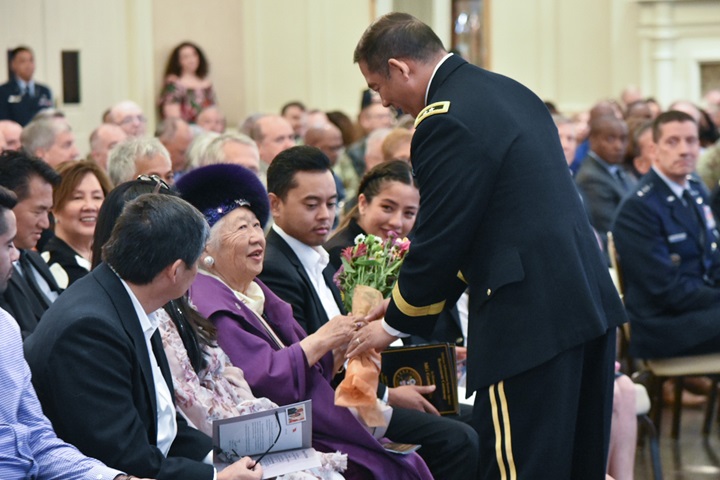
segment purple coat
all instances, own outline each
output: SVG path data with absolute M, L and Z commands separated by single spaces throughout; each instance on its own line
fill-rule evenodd
M 189 292 L 192 302 L 202 314 L 211 320 L 217 328 L 218 343 L 237 367 L 241 368 L 255 395 L 267 397 L 281 406 L 311 398 L 313 403 L 313 447 L 322 452 L 340 451 L 348 454 L 348 470 L 344 475 L 349 479 L 357 478 L 432 479 L 432 476 L 421 458 L 416 454 L 403 456 L 389 453 L 364 429 L 347 408 L 335 406 L 333 389 L 330 383 L 333 373 L 332 353 L 327 354 L 315 365 L 309 368 L 299 341 L 307 335 L 292 316 L 292 308 L 256 279 L 265 296 L 264 317 L 287 348 L 278 347 L 252 311 L 238 300 L 231 290 L 215 278 L 199 273 Z

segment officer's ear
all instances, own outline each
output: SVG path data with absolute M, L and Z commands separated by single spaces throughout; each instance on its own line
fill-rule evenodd
M 388 59 L 388 65 L 391 76 L 393 72 L 399 73 L 403 78 L 408 78 L 410 73 L 410 66 L 406 61 L 393 58 Z

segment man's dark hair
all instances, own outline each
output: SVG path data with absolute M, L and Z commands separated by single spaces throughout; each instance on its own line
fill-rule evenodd
M 34 176 L 39 177 L 53 186 L 57 186 L 61 178 L 57 172 L 44 161 L 27 153 L 22 150 L 17 151 L 5 151 L 0 154 L 0 186 L 3 186 L 11 190 L 16 194 L 18 202 L 22 201 L 28 197 L 29 193 L 29 185 L 30 179 Z
M 33 51 L 29 47 L 21 45 L 11 50 L 9 59 L 11 63 L 12 62 L 18 54 L 24 52 L 28 52 L 33 55 Z
M 369 71 L 389 75 L 388 60 L 392 58 L 401 59 L 410 59 L 423 62 L 427 62 L 444 49 L 442 42 L 430 27 L 411 15 L 404 13 L 394 12 L 382 16 L 366 29 L 356 47 L 353 59 L 354 63 L 365 62 Z
M 327 156 L 318 148 L 306 146 L 295 146 L 283 151 L 277 155 L 270 165 L 267 172 L 267 188 L 269 193 L 273 193 L 279 198 L 284 201 L 289 191 L 298 186 L 294 176 L 298 172 L 324 172 L 330 170 L 330 162 Z
M 183 200 L 172 195 L 146 194 L 128 202 L 113 229 L 110 238 L 102 248 L 102 259 L 125 281 L 139 285 L 148 285 L 163 270 L 179 259 L 190 268 L 199 258 L 207 241 L 209 229 L 205 220 L 199 211 Z
M 17 197 L 13 191 L 0 185 L 0 235 L 4 235 L 7 231 L 8 227 L 7 223 L 5 221 L 5 216 L 4 214 L 6 210 L 12 210 L 17 203 Z
M 662 126 L 668 123 L 675 122 L 691 122 L 697 126 L 697 124 L 692 116 L 684 112 L 676 110 L 672 110 L 661 113 L 654 121 L 652 127 L 653 129 L 653 140 L 656 144 L 658 142 L 662 134 L 661 129 Z
M 303 111 L 303 112 L 307 110 L 305 106 L 302 102 L 298 101 L 291 101 L 282 106 L 281 111 L 281 116 L 284 116 L 289 108 L 294 107 L 296 107 Z

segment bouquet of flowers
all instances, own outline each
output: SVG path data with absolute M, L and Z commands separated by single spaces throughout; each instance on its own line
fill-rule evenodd
M 365 315 L 390 295 L 400 267 L 410 245 L 408 238 L 399 239 L 393 236 L 384 241 L 379 237 L 372 235 L 358 235 L 355 239 L 355 245 L 344 249 L 341 255 L 342 265 L 336 274 L 334 279 L 342 294 L 344 304 L 347 310 L 357 316 Z M 355 408 L 361 420 L 369 427 L 385 426 L 387 424 L 377 400 L 376 395 L 380 365 L 380 354 L 374 349 L 348 361 L 346 376 L 336 390 L 335 401 L 336 405 Z
M 380 292 L 382 298 L 388 297 L 397 278 L 397 274 L 410 245 L 410 241 L 406 238 L 390 237 L 384 241 L 379 236 L 359 234 L 354 241 L 356 245 L 345 248 L 341 254 L 342 266 L 336 273 L 334 279 L 342 294 L 343 302 L 347 311 L 351 311 L 356 314 L 363 314 L 368 312 L 358 312 L 353 303 L 353 298 L 358 286 L 370 287 Z

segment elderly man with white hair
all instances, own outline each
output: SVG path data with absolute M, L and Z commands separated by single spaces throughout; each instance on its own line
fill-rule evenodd
M 141 175 L 156 175 L 169 185 L 174 183 L 172 165 L 168 151 L 157 138 L 132 138 L 117 145 L 110 151 L 108 159 L 108 173 L 115 186 L 134 179 Z
M 200 166 L 223 163 L 228 164 L 237 164 L 249 169 L 258 175 L 260 170 L 260 158 L 258 148 L 254 141 L 245 135 L 239 134 L 226 133 L 221 135 L 210 142 L 200 160 Z
M 127 134 L 119 126 L 108 123 L 103 123 L 92 132 L 89 140 L 90 144 L 90 150 L 88 159 L 93 161 L 107 172 L 108 153 L 113 147 L 127 138 Z
M 54 168 L 64 162 L 77 159 L 79 153 L 75 143 L 75 138 L 70 127 L 64 119 L 52 118 L 50 119 L 44 119 L 34 120 L 24 127 L 21 136 L 21 143 L 23 148 L 29 153 L 40 158 Z
M 111 107 L 108 116 L 108 120 L 112 123 L 121 127 L 129 137 L 140 137 L 145 135 L 146 130 L 147 120 L 142 110 L 139 105 L 132 101 L 127 100 L 118 103 Z

